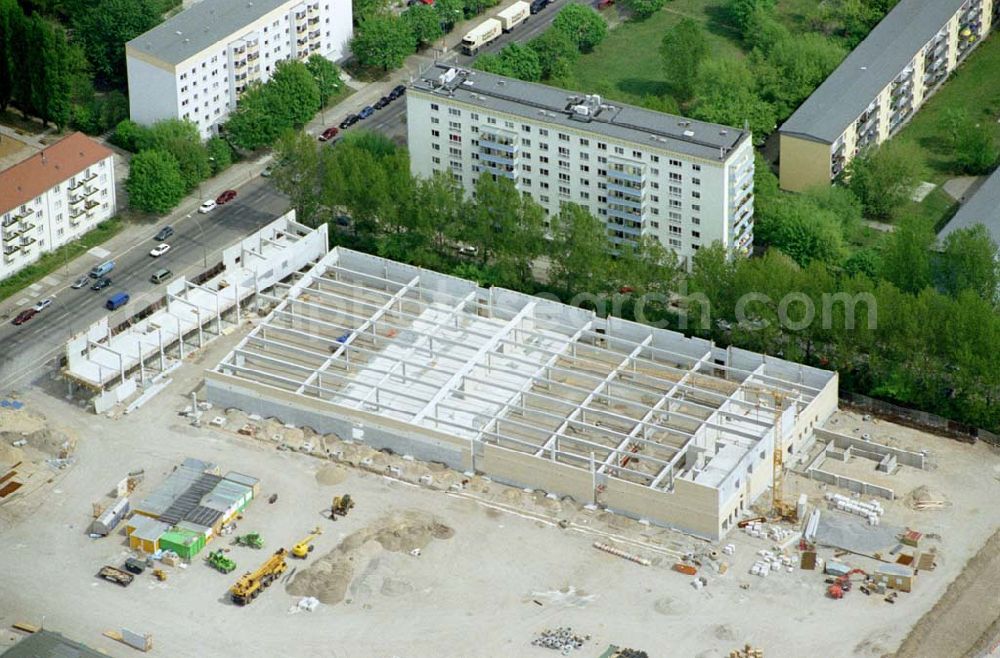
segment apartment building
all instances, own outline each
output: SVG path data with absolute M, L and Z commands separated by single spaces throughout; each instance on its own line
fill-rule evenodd
M 77 132 L 67 137 L 0 173 L 0 231 L 2 235 L 3 257 L 0 263 L 0 281 L 37 260 L 45 253 L 80 237 L 116 213 L 114 163 L 112 151 L 81 133 Z
M 963 204 L 954 216 L 938 234 L 938 238 L 942 242 L 952 233 L 957 230 L 971 228 L 978 224 L 982 224 L 996 243 L 1000 244 L 1000 167 L 989 176 Z
M 352 33 L 352 8 L 350 0 L 207 0 L 197 3 L 126 44 L 131 119 L 145 125 L 168 118 L 188 119 L 195 123 L 205 139 L 215 133 L 236 105 L 241 92 L 252 82 L 266 82 L 280 61 L 294 58 L 303 60 L 315 53 L 336 61 L 344 55 Z
M 867 147 L 879 144 L 893 137 L 982 40 L 1000 15 L 1000 0 L 901 0 L 896 6 L 780 128 L 780 181 L 782 189 L 800 191 L 819 184 L 827 184 L 843 170 L 853 157 Z
M 509 177 L 520 191 L 530 195 L 553 217 L 567 201 L 581 205 L 606 222 L 609 239 L 617 246 L 650 235 L 687 260 L 701 247 L 717 241 L 731 251 L 748 253 L 752 247 L 754 154 L 749 130 L 706 123 L 603 100 L 597 95 L 580 96 L 565 90 L 491 74 L 436 65 L 412 83 L 407 96 L 408 140 L 413 174 L 427 177 L 436 171 L 449 172 L 471 193 L 480 174 Z

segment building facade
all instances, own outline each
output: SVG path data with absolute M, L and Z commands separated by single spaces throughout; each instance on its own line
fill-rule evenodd
M 0 262 L 0 280 L 7 278 L 55 248 L 79 238 L 117 212 L 113 152 L 79 132 L 67 137 L 0 173 L 0 230 L 2 234 L 3 256 Z
M 551 218 L 567 202 L 579 204 L 606 223 L 609 239 L 617 246 L 649 235 L 687 260 L 701 247 L 717 241 L 733 252 L 749 253 L 753 239 L 753 186 L 754 158 L 751 136 L 747 130 L 705 123 L 603 100 L 598 96 L 576 96 L 564 90 L 491 74 L 436 65 L 424 73 L 408 90 L 407 111 L 408 140 L 413 174 L 427 177 L 436 171 L 449 172 L 471 193 L 480 174 L 510 178 L 521 192 L 532 195 Z
M 782 189 L 800 191 L 816 185 L 828 184 L 865 148 L 883 143 L 899 131 L 988 33 L 1000 13 L 1000 0 L 901 0 L 868 36 L 814 92 L 780 128 L 780 180 Z
M 252 82 L 266 82 L 280 61 L 291 59 L 304 60 L 315 53 L 336 61 L 343 56 L 352 33 L 352 10 L 350 0 L 214 0 L 194 5 L 126 44 L 131 119 L 142 124 L 173 118 L 195 122 L 204 138 L 213 135 L 235 107 L 242 91 Z

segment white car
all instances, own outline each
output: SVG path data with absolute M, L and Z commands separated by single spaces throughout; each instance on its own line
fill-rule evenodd
M 161 243 L 150 251 L 150 256 L 154 257 L 158 257 L 168 252 L 171 248 L 170 244 L 165 243 Z
M 53 300 L 49 298 L 38 301 L 33 307 L 36 312 L 40 312 L 42 311 L 52 304 Z
M 198 210 L 199 213 L 206 214 L 210 212 L 216 208 L 217 204 L 215 200 L 205 200 L 201 205 Z

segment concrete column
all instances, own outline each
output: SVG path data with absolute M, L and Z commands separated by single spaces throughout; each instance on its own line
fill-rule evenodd
M 203 337 L 202 316 L 200 307 L 195 307 L 196 314 L 197 318 L 198 330 L 198 345 L 199 349 L 203 349 Z
M 235 298 L 236 296 L 235 312 L 236 324 L 239 325 L 241 321 L 240 312 L 240 293 L 239 286 L 238 282 L 234 282 Z
M 179 316 L 175 316 L 177 323 L 177 328 L 178 342 L 180 355 L 180 359 L 183 360 L 184 358 L 184 354 L 183 333 L 182 324 Z

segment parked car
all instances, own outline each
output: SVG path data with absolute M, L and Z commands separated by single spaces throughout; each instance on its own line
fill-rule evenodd
M 350 114 L 346 117 L 345 117 L 339 125 L 340 129 L 345 129 L 351 126 L 360 121 L 360 117 L 355 114 Z
M 171 245 L 165 243 L 161 243 L 152 249 L 149 253 L 151 257 L 158 257 L 167 253 L 171 249 Z
M 34 308 L 30 308 L 22 311 L 15 317 L 12 323 L 15 325 L 20 325 L 28 321 L 35 316 L 38 312 Z
M 158 242 L 163 242 L 174 234 L 174 230 L 172 226 L 168 225 L 161 228 L 154 237 L 154 240 Z
M 160 269 L 153 273 L 150 278 L 150 281 L 155 284 L 158 284 L 169 279 L 173 276 L 172 272 L 168 269 Z
M 71 285 L 71 289 L 80 289 L 88 285 L 90 281 L 89 277 L 83 276 L 75 280 Z
M 329 140 L 335 137 L 339 133 L 339 129 L 336 127 L 329 127 L 321 133 L 318 139 L 324 142 Z
M 388 95 L 391 100 L 395 100 L 401 97 L 405 94 L 406 89 L 404 85 L 400 84 L 393 88 Z
M 217 205 L 222 205 L 227 203 L 233 200 L 237 197 L 237 190 L 226 190 L 219 195 L 216 200 Z
M 130 299 L 129 294 L 122 292 L 118 292 L 113 295 L 106 301 L 105 308 L 110 311 L 113 311 L 128 303 Z
M 206 214 L 210 212 L 215 209 L 217 205 L 216 201 L 212 200 L 205 200 L 201 205 L 197 211 L 202 214 Z
M 94 282 L 91 286 L 91 290 L 95 291 L 99 291 L 109 287 L 112 283 L 111 279 L 106 277 L 101 277 L 94 281 Z
M 366 119 L 373 115 L 375 111 L 372 106 L 366 106 L 362 108 L 358 114 L 359 120 Z
M 37 302 L 33 308 L 36 312 L 40 312 L 44 310 L 50 306 L 53 301 L 51 298 L 45 298 Z
M 374 107 L 375 109 L 380 110 L 386 107 L 391 103 L 391 99 L 387 96 L 382 96 L 379 100 L 375 102 Z
M 550 4 L 551 0 L 533 0 L 530 5 L 530 14 L 536 14 L 545 8 Z

